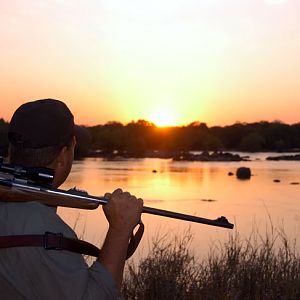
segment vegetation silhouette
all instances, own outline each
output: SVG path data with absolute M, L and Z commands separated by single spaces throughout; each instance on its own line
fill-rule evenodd
M 212 245 L 206 256 L 198 257 L 190 248 L 193 235 L 189 232 L 182 235 L 173 236 L 168 233 L 164 235 L 154 237 L 151 242 L 149 252 L 136 263 L 128 261 L 122 291 L 125 299 L 181 299 L 185 300 L 198 299 L 300 299 L 300 258 L 296 248 L 297 239 L 290 239 L 282 228 L 274 228 L 271 222 L 271 227 L 267 227 L 266 233 L 261 233 L 257 227 L 253 226 L 252 231 L 249 237 L 242 237 L 237 231 L 230 235 L 226 242 L 218 242 Z
M 248 152 L 271 151 L 290 151 L 300 149 L 300 123 L 290 125 L 277 121 L 272 122 L 264 121 L 252 123 L 236 123 L 232 125 L 222 127 L 218 126 L 208 127 L 205 123 L 197 122 L 193 122 L 186 126 L 168 127 L 157 127 L 156 125 L 145 120 L 133 121 L 125 125 L 116 121 L 112 121 L 103 125 L 91 126 L 79 126 L 77 132 L 77 142 L 76 157 L 82 157 L 96 155 L 112 158 L 116 156 L 131 157 L 173 157 L 181 153 L 191 151 L 244 151 Z M 4 119 L 0 119 L 0 155 L 6 155 L 8 145 L 7 132 L 9 124 Z

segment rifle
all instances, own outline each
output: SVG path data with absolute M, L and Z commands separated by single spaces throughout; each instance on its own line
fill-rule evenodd
M 53 169 L 43 168 L 23 167 L 4 163 L 0 161 L 0 201 L 11 202 L 24 202 L 37 201 L 50 206 L 59 206 L 86 209 L 95 209 L 99 207 L 99 205 L 105 205 L 109 201 L 104 197 L 100 197 L 89 195 L 87 192 L 74 188 L 70 190 L 55 189 L 51 188 L 52 182 L 54 177 L 54 173 Z M 145 213 L 183 220 L 215 226 L 233 229 L 234 225 L 229 222 L 226 217 L 222 216 L 214 220 L 160 209 L 144 206 L 142 212 Z

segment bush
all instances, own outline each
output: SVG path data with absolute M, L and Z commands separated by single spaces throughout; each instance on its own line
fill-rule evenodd
M 128 266 L 124 281 L 123 292 L 125 299 L 256 299 L 300 299 L 300 260 L 295 247 L 296 243 L 290 244 L 283 231 L 277 230 L 273 230 L 262 237 L 255 229 L 249 239 L 241 239 L 238 234 L 231 235 L 226 243 L 217 248 L 212 248 L 207 258 L 200 261 L 193 254 L 189 248 L 192 237 L 189 232 L 182 238 L 174 237 L 170 239 L 167 235 L 155 239 L 148 255 L 142 259 L 137 267 L 131 262 Z

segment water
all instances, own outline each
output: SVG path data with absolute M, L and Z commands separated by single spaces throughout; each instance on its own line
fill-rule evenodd
M 231 230 L 143 214 L 143 218 L 146 228 L 146 232 L 139 250 L 139 257 L 148 251 L 151 240 L 156 234 L 182 234 L 189 229 L 194 237 L 191 247 L 197 255 L 205 255 L 211 245 L 227 239 L 229 234 L 237 230 L 239 234 L 245 237 L 249 236 L 253 229 L 254 224 L 262 232 L 272 224 L 277 228 L 284 229 L 290 239 L 296 238 L 300 231 L 300 185 L 290 183 L 300 183 L 300 162 L 286 161 L 266 161 L 264 157 L 277 154 L 271 153 L 249 154 L 252 161 L 246 162 L 174 162 L 168 159 L 133 159 L 117 161 L 105 161 L 100 158 L 88 158 L 82 161 L 75 161 L 72 171 L 63 188 L 67 189 L 75 186 L 86 190 L 93 195 L 102 195 L 106 192 L 110 192 L 119 187 L 135 195 L 144 199 L 145 205 L 213 219 L 223 215 L 235 224 L 235 229 Z M 75 231 L 84 239 L 100 246 L 104 238 L 108 226 L 100 206 L 97 210 L 92 211 L 64 208 L 59 208 L 59 213 L 70 226 L 75 227 Z M 241 181 L 234 176 L 228 176 L 228 172 L 235 172 L 240 165 L 250 167 L 253 175 L 250 180 Z M 296 247 L 300 253 L 299 239 Z M 275 184 L 274 179 L 281 180 Z

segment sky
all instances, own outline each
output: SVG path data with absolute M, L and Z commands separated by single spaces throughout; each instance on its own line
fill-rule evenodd
M 239 122 L 271 121 L 278 120 L 289 124 L 300 122 L 300 0 L 97 0 L 0 0 L 0 117 L 9 120 L 17 107 L 23 103 L 34 99 L 53 98 L 63 100 L 72 110 L 77 124 L 86 125 L 104 124 L 109 121 L 119 121 L 125 123 L 143 118 L 159 125 L 184 125 L 194 121 L 206 122 L 209 126 L 218 125 L 224 126 Z

